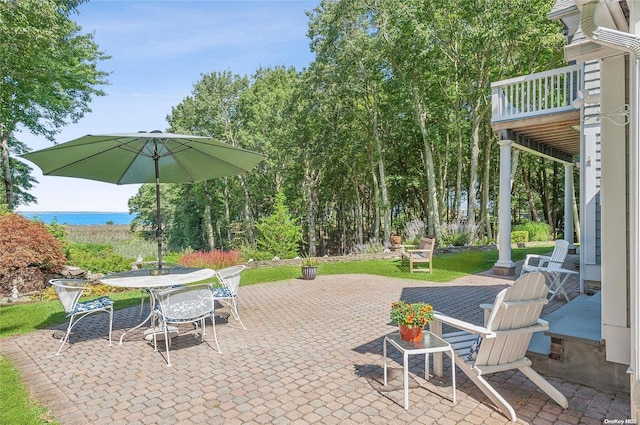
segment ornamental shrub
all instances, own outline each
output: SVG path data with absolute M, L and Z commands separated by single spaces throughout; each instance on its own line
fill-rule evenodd
M 267 253 L 270 258 L 278 257 L 282 259 L 289 259 L 297 256 L 302 238 L 302 229 L 296 219 L 292 218 L 288 212 L 285 202 L 285 195 L 281 193 L 276 194 L 273 214 L 260 220 L 256 225 L 259 234 L 256 239 L 258 249 L 264 253 Z
M 241 262 L 241 254 L 237 251 L 214 250 L 208 251 L 198 251 L 186 254 L 181 257 L 179 261 L 179 264 L 186 267 L 220 269 L 240 264 Z
M 513 226 L 512 231 L 527 231 L 529 236 L 529 241 L 548 241 L 552 240 L 551 226 L 544 222 L 525 221 L 523 223 Z
M 511 243 L 525 243 L 529 241 L 529 233 L 526 231 L 520 230 L 522 231 L 512 231 L 511 234 Z
M 66 241 L 67 231 L 66 226 L 60 224 L 54 219 L 49 226 L 47 224 L 47 228 L 50 233 L 64 246 L 66 245 Z
M 67 249 L 67 256 L 69 264 L 94 273 L 106 273 L 125 271 L 130 269 L 132 259 L 128 259 L 116 253 L 113 247 L 109 245 L 85 243 L 71 243 Z
M 58 272 L 66 265 L 66 260 L 61 243 L 49 232 L 46 225 L 40 222 L 31 221 L 17 214 L 0 215 L 0 277 L 22 268 L 35 267 L 46 273 Z

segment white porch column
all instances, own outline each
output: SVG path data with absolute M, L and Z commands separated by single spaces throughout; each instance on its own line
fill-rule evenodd
M 515 275 L 515 265 L 511 259 L 511 147 L 513 142 L 510 140 L 498 140 L 500 147 L 500 166 L 499 199 L 498 224 L 499 228 L 498 237 L 499 259 L 494 265 L 493 270 L 494 274 L 508 276 Z
M 574 239 L 574 226 L 573 211 L 574 189 L 573 168 L 573 164 L 569 163 L 565 163 L 564 166 L 565 170 L 564 205 L 564 239 L 569 242 L 569 249 L 575 251 L 575 246 L 573 245 Z

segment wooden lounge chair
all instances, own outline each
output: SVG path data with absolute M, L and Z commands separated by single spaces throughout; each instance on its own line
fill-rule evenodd
M 402 256 L 401 265 L 404 266 L 405 259 L 408 260 L 410 272 L 418 271 L 425 272 L 432 272 L 432 258 L 435 245 L 435 238 L 425 238 L 421 238 L 417 249 L 406 249 L 402 251 Z M 428 269 L 414 267 L 414 264 L 420 264 L 423 263 L 428 263 L 429 267 Z
M 554 249 L 551 255 L 547 256 L 532 254 L 528 254 L 526 257 L 522 267 L 520 276 L 528 272 L 541 271 L 545 271 L 550 267 L 561 268 L 567 256 L 569 247 L 569 242 L 565 240 L 556 240 Z
M 531 368 L 531 362 L 525 355 L 533 333 L 548 330 L 548 322 L 539 319 L 542 308 L 548 301 L 546 297 L 548 290 L 544 275 L 540 272 L 532 272 L 520 277 L 512 286 L 501 291 L 495 298 L 494 304 L 480 305 L 485 311 L 485 326 L 477 326 L 436 312 L 430 326 L 433 333 L 442 337 L 450 343 L 456 352 L 455 363 L 510 420 L 515 422 L 517 418 L 513 408 L 485 378 L 486 374 L 514 369 L 518 369 L 563 408 L 568 408 L 567 398 Z M 434 374 L 442 377 L 442 355 L 437 353 L 434 357 Z M 442 335 L 442 323 L 461 330 Z

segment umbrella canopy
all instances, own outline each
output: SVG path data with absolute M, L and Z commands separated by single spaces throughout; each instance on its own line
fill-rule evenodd
M 247 173 L 264 158 L 262 154 L 242 149 L 205 137 L 155 132 L 148 132 L 95 135 L 87 135 L 71 141 L 22 155 L 22 157 L 34 163 L 42 170 L 44 175 L 75 177 L 117 184 L 156 183 L 158 258 L 158 267 L 162 269 L 162 231 L 160 219 L 160 183 L 192 183 L 220 177 Z

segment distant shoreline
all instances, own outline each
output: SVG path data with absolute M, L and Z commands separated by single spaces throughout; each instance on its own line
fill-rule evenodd
M 67 212 L 60 211 L 38 212 L 22 212 L 18 211 L 17 213 L 30 220 L 34 220 L 49 224 L 56 223 L 62 225 L 77 225 L 81 226 L 98 225 L 130 225 L 137 215 L 126 212 L 91 212 L 87 211 L 83 212 L 79 211 Z
M 129 214 L 129 211 L 16 211 L 17 214 Z

